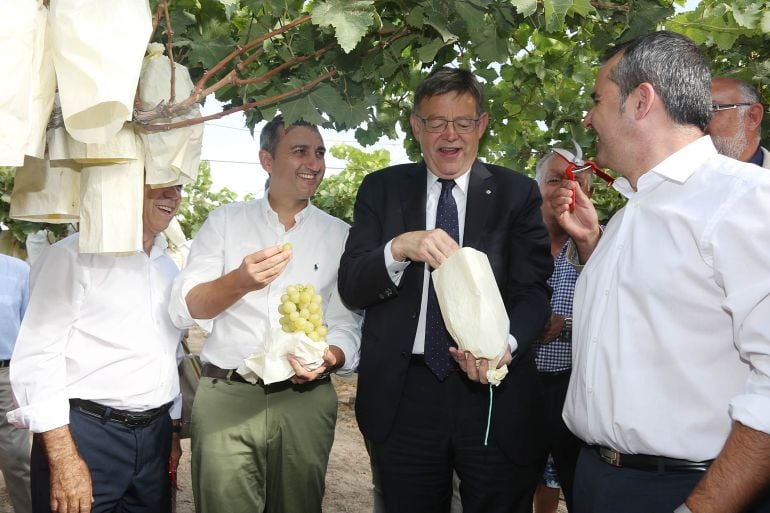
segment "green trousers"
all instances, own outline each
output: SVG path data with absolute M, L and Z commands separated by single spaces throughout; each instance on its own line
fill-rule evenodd
M 202 377 L 194 401 L 191 424 L 192 442 L 192 483 L 197 513 L 320 513 L 324 490 L 325 473 L 333 440 L 337 413 L 337 395 L 329 379 L 300 385 L 286 383 L 263 386 Z

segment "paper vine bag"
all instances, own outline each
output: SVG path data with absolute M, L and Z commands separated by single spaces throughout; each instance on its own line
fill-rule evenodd
M 309 369 L 316 369 L 324 363 L 323 356 L 329 345 L 324 341 L 315 342 L 302 333 L 287 333 L 280 329 L 274 329 L 269 333 L 264 350 L 250 355 L 236 371 L 248 380 L 256 383 L 256 377 L 261 378 L 265 384 L 269 384 L 286 380 L 296 375 L 288 360 L 288 355 L 294 355 L 300 363 Z
M 508 344 L 509 320 L 506 310 L 487 257 L 484 253 L 466 246 L 457 251 L 432 273 L 433 282 L 446 327 L 460 349 L 471 352 L 475 357 L 491 359 L 487 376 L 488 382 L 498 385 L 508 372 L 507 366 L 496 369 L 500 360 L 504 355 Z

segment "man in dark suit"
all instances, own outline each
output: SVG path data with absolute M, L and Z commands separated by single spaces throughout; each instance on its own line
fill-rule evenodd
M 414 137 L 421 143 L 423 163 L 394 166 L 366 176 L 359 190 L 351 229 L 339 272 L 339 287 L 342 298 L 351 307 L 365 309 L 356 409 L 360 428 L 373 447 L 373 461 L 379 474 L 387 512 L 445 513 L 449 509 L 453 468 L 458 472 L 464 513 L 508 511 L 535 486 L 541 469 L 532 464 L 540 444 L 541 421 L 531 343 L 541 332 L 549 314 L 549 290 L 546 281 L 552 270 L 549 239 L 540 214 L 541 199 L 536 182 L 507 169 L 477 161 L 478 144 L 488 124 L 481 86 L 468 70 L 444 68 L 434 70 L 416 90 L 411 123 Z M 457 350 L 448 336 L 436 304 L 429 273 L 462 246 L 471 246 L 487 254 L 510 319 L 508 348 L 500 364 L 509 364 L 510 373 L 494 391 L 490 435 L 485 443 L 491 392 L 485 376 L 490 361 Z

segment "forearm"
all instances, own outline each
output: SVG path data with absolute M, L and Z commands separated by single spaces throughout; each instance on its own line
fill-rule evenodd
M 770 435 L 750 428 L 738 422 L 733 422 L 731 433 L 718 457 L 687 499 L 686 503 L 693 513 L 724 513 L 744 511 L 770 483 Z
M 197 285 L 188 292 L 185 299 L 190 315 L 195 319 L 212 319 L 234 304 L 251 290 L 243 287 L 238 280 L 237 269 L 215 280 Z
M 573 238 L 578 255 L 579 263 L 584 265 L 588 260 L 598 244 L 601 235 L 601 231 L 598 225 L 597 225 L 595 230 L 592 231 L 579 239 Z
M 53 465 L 58 463 L 67 461 L 70 458 L 79 456 L 76 446 L 68 425 L 66 425 L 41 433 L 43 442 L 49 462 Z

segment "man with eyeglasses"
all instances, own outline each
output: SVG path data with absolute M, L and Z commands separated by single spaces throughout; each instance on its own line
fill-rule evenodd
M 760 146 L 761 125 L 764 112 L 764 108 L 759 94 L 756 89 L 744 81 L 738 79 L 725 77 L 714 77 L 711 83 L 712 117 L 705 132 L 710 135 L 715 146 L 720 153 L 727 156 L 745 162 L 749 162 L 770 169 L 770 151 Z
M 366 176 L 358 192 L 352 226 L 340 267 L 339 282 L 341 297 L 351 307 L 365 309 L 356 409 L 360 429 L 371 444 L 375 469 L 379 474 L 386 510 L 403 513 L 442 513 L 449 512 L 453 469 L 458 473 L 464 513 L 510 512 L 517 502 L 529 496 L 543 470 L 536 463 L 542 441 L 542 409 L 537 393 L 533 346 L 548 318 L 550 290 L 546 283 L 553 267 L 548 236 L 540 213 L 541 197 L 536 182 L 516 172 L 477 161 L 478 144 L 489 123 L 481 86 L 468 70 L 444 68 L 434 70 L 417 88 L 410 120 L 414 137 L 420 144 L 424 162 L 390 167 Z M 485 376 L 490 362 L 456 350 L 448 335 L 435 300 L 429 274 L 462 246 L 471 246 L 487 254 L 510 319 L 508 346 L 501 364 L 509 364 L 509 374 L 495 390 L 488 446 L 484 441 L 491 395 Z

